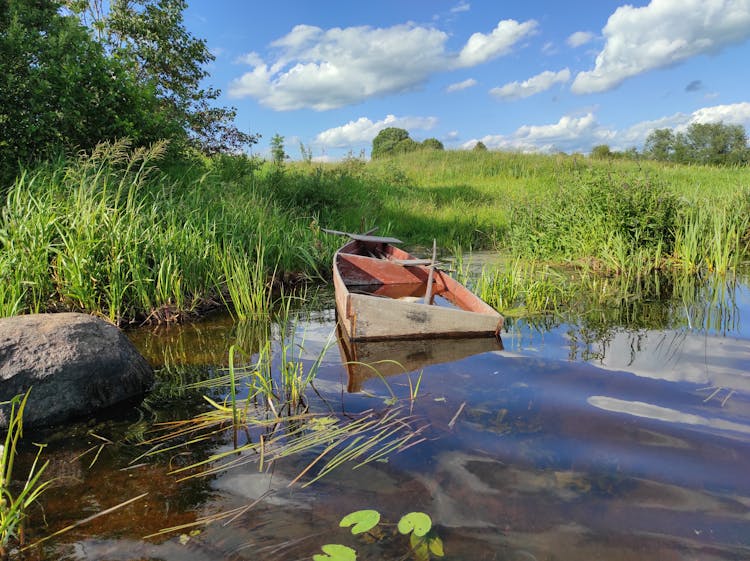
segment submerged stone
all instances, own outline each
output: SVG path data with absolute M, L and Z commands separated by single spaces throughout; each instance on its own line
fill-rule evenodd
M 36 426 L 60 424 L 77 417 L 89 416 L 100 410 L 145 393 L 153 383 L 154 373 L 147 362 L 118 328 L 102 319 L 79 313 L 27 315 L 0 319 L 0 401 L 4 402 L 32 388 L 24 414 L 24 426 Z M 4 403 L 0 408 L 0 427 L 6 426 L 10 405 Z

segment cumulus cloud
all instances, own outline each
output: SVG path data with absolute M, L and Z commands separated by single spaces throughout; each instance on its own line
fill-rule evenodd
M 567 38 L 566 43 L 571 47 L 575 48 L 583 45 L 590 42 L 595 36 L 593 33 L 585 31 L 579 31 L 572 34 Z
M 705 107 L 690 113 L 678 113 L 658 119 L 639 122 L 621 130 L 617 130 L 600 123 L 592 111 L 580 116 L 571 115 L 563 116 L 558 122 L 550 124 L 523 126 L 509 135 L 488 135 L 481 138 L 470 139 L 460 146 L 465 149 L 470 149 L 480 140 L 489 148 L 493 149 L 547 153 L 559 151 L 572 152 L 588 152 L 594 146 L 607 143 L 613 150 L 625 150 L 633 146 L 641 147 L 650 133 L 656 129 L 669 128 L 683 133 L 692 123 L 713 123 L 720 122 L 750 126 L 750 102 L 740 103 Z
M 271 43 L 273 58 L 268 62 L 255 52 L 242 56 L 240 60 L 253 68 L 229 84 L 229 95 L 236 98 L 254 97 L 264 106 L 280 111 L 307 108 L 323 111 L 357 103 L 367 99 L 415 89 L 424 83 L 435 73 L 479 64 L 509 52 L 516 43 L 533 31 L 537 24 L 533 20 L 521 23 L 504 19 L 490 34 L 474 33 L 459 54 L 447 51 L 448 34 L 438 29 L 411 24 L 398 25 L 387 28 L 357 27 L 324 29 L 308 25 L 296 25 L 291 32 Z
M 720 52 L 726 46 L 750 39 L 750 0 L 653 0 L 646 6 L 638 8 L 628 5 L 621 6 L 611 15 L 603 31 L 606 43 L 598 55 L 593 70 L 578 73 L 572 85 L 572 92 L 583 94 L 610 90 L 628 78 L 653 69 L 662 68 L 701 54 Z
M 532 34 L 536 29 L 538 23 L 534 20 L 529 20 L 521 23 L 514 20 L 502 20 L 490 34 L 474 33 L 469 39 L 459 54 L 458 60 L 459 66 L 474 66 L 510 52 L 513 46 L 522 39 Z
M 389 127 L 396 127 L 411 130 L 415 129 L 428 130 L 434 127 L 439 120 L 435 117 L 397 117 L 393 115 L 388 115 L 382 120 L 373 122 L 369 118 L 361 117 L 355 121 L 351 121 L 341 126 L 328 129 L 318 134 L 315 139 L 315 144 L 338 148 L 371 142 L 382 129 Z
M 591 143 L 596 144 L 607 143 L 615 133 L 599 124 L 592 112 L 579 116 L 564 116 L 556 123 L 544 125 L 524 125 L 509 135 L 490 135 L 477 139 L 472 139 L 464 143 L 462 147 L 469 150 L 480 140 L 490 149 L 510 150 L 524 152 L 540 152 L 547 153 L 559 151 L 573 152 L 581 150 L 581 146 L 585 146 Z
M 515 81 L 490 90 L 491 95 L 504 100 L 509 100 L 525 98 L 547 90 L 558 83 L 564 83 L 570 80 L 570 70 L 566 68 L 558 72 L 545 71 L 522 82 Z
M 450 93 L 470 88 L 478 84 L 477 80 L 471 78 L 460 82 L 451 84 L 446 88 L 446 92 Z

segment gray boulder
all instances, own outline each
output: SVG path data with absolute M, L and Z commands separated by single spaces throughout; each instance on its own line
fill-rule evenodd
M 0 319 L 0 401 L 5 401 L 32 388 L 24 415 L 24 426 L 36 426 L 58 424 L 76 417 L 89 416 L 101 409 L 143 394 L 152 385 L 154 377 L 153 370 L 123 333 L 115 326 L 99 318 L 77 313 L 27 315 Z M 9 405 L 0 406 L 0 427 L 7 425 Z

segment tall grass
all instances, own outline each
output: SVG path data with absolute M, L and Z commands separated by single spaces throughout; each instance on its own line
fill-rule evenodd
M 435 238 L 441 247 L 494 248 L 522 259 L 578 262 L 607 274 L 643 274 L 670 266 L 688 272 L 732 270 L 747 253 L 750 228 L 750 170 L 667 165 L 650 162 L 598 161 L 578 156 L 426 151 L 370 162 L 351 158 L 337 164 L 271 166 L 243 157 L 224 157 L 163 170 L 157 169 L 164 146 L 135 150 L 122 143 L 102 145 L 91 154 L 25 171 L 9 190 L 0 218 L 0 315 L 61 310 L 82 310 L 103 315 L 117 323 L 177 320 L 226 303 L 240 315 L 268 297 L 257 288 L 286 283 L 329 278 L 331 257 L 339 240 L 321 233 L 321 227 L 357 231 L 377 225 L 380 233 L 394 234 L 414 245 L 427 245 Z M 253 282 L 262 260 L 266 283 Z
M 148 320 L 174 320 L 210 307 L 215 307 L 227 293 L 240 299 L 243 274 L 253 271 L 258 261 L 277 262 L 285 270 L 316 275 L 332 254 L 333 248 L 311 224 L 311 218 L 275 202 L 249 174 L 228 183 L 220 168 L 194 166 L 172 171 L 168 176 L 156 168 L 165 146 L 131 150 L 125 142 L 100 146 L 94 153 L 66 162 L 56 162 L 20 176 L 8 193 L 0 222 L 0 310 L 5 315 L 40 311 L 77 310 L 98 313 L 117 323 Z M 238 302 L 240 309 L 248 303 Z
M 4 443 L 0 448 L 0 558 L 5 558 L 11 547 L 24 544 L 23 525 L 29 509 L 54 481 L 40 479 L 50 462 L 39 463 L 43 446 L 39 445 L 37 454 L 26 476 L 19 489 L 14 488 L 14 465 L 18 446 L 23 433 L 23 415 L 30 391 L 23 395 L 16 396 L 11 400 Z

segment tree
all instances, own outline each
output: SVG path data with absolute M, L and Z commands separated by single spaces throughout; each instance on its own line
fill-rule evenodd
M 391 155 L 399 151 L 404 151 L 398 149 L 399 145 L 403 148 L 406 142 L 410 140 L 414 142 L 409 136 L 409 132 L 404 129 L 393 127 L 387 127 L 380 131 L 373 140 L 371 156 L 374 159 L 388 155 Z
M 98 36 L 112 58 L 120 63 L 138 84 L 152 88 L 159 102 L 160 111 L 177 124 L 182 132 L 182 138 L 176 135 L 173 141 L 187 141 L 208 154 L 238 150 L 247 145 L 255 144 L 260 136 L 241 132 L 233 123 L 237 109 L 211 105 L 222 93 L 218 89 L 201 87 L 202 82 L 208 75 L 205 66 L 216 58 L 208 49 L 205 41 L 192 36 L 183 25 L 183 13 L 188 3 L 184 0 L 111 0 L 108 14 L 103 10 L 101 0 L 67 0 L 67 7 L 79 16 Z
M 662 161 L 667 161 L 673 158 L 675 151 L 675 136 L 671 129 L 654 129 L 647 137 L 644 146 L 644 154 L 651 159 Z
M 272 137 L 271 142 L 271 150 L 272 160 L 275 165 L 279 166 L 283 165 L 284 162 L 287 157 L 284 147 L 284 137 L 277 133 Z
M 593 147 L 591 153 L 591 158 L 596 159 L 608 159 L 613 157 L 613 153 L 610 148 L 608 144 L 601 144 Z
M 485 144 L 481 141 L 477 141 L 472 150 L 478 152 L 487 152 L 487 148 Z
M 747 135 L 745 129 L 740 125 L 728 125 L 721 123 L 694 123 L 689 126 L 685 135 L 685 141 L 689 149 L 692 161 L 704 164 L 722 165 L 743 164 L 747 163 L 748 157 Z
M 161 119 L 152 90 L 136 83 L 117 62 L 107 57 L 104 51 L 77 19 L 60 13 L 60 4 L 53 1 L 38 2 L 30 0 L 0 0 L 0 178 L 7 182 L 15 175 L 19 163 L 24 164 L 64 150 L 89 149 L 101 141 L 127 136 L 140 143 L 147 143 L 159 139 L 170 124 Z
M 440 150 L 440 151 L 444 150 L 444 146 L 442 142 L 435 138 L 426 138 L 421 144 L 421 148 L 427 149 Z

